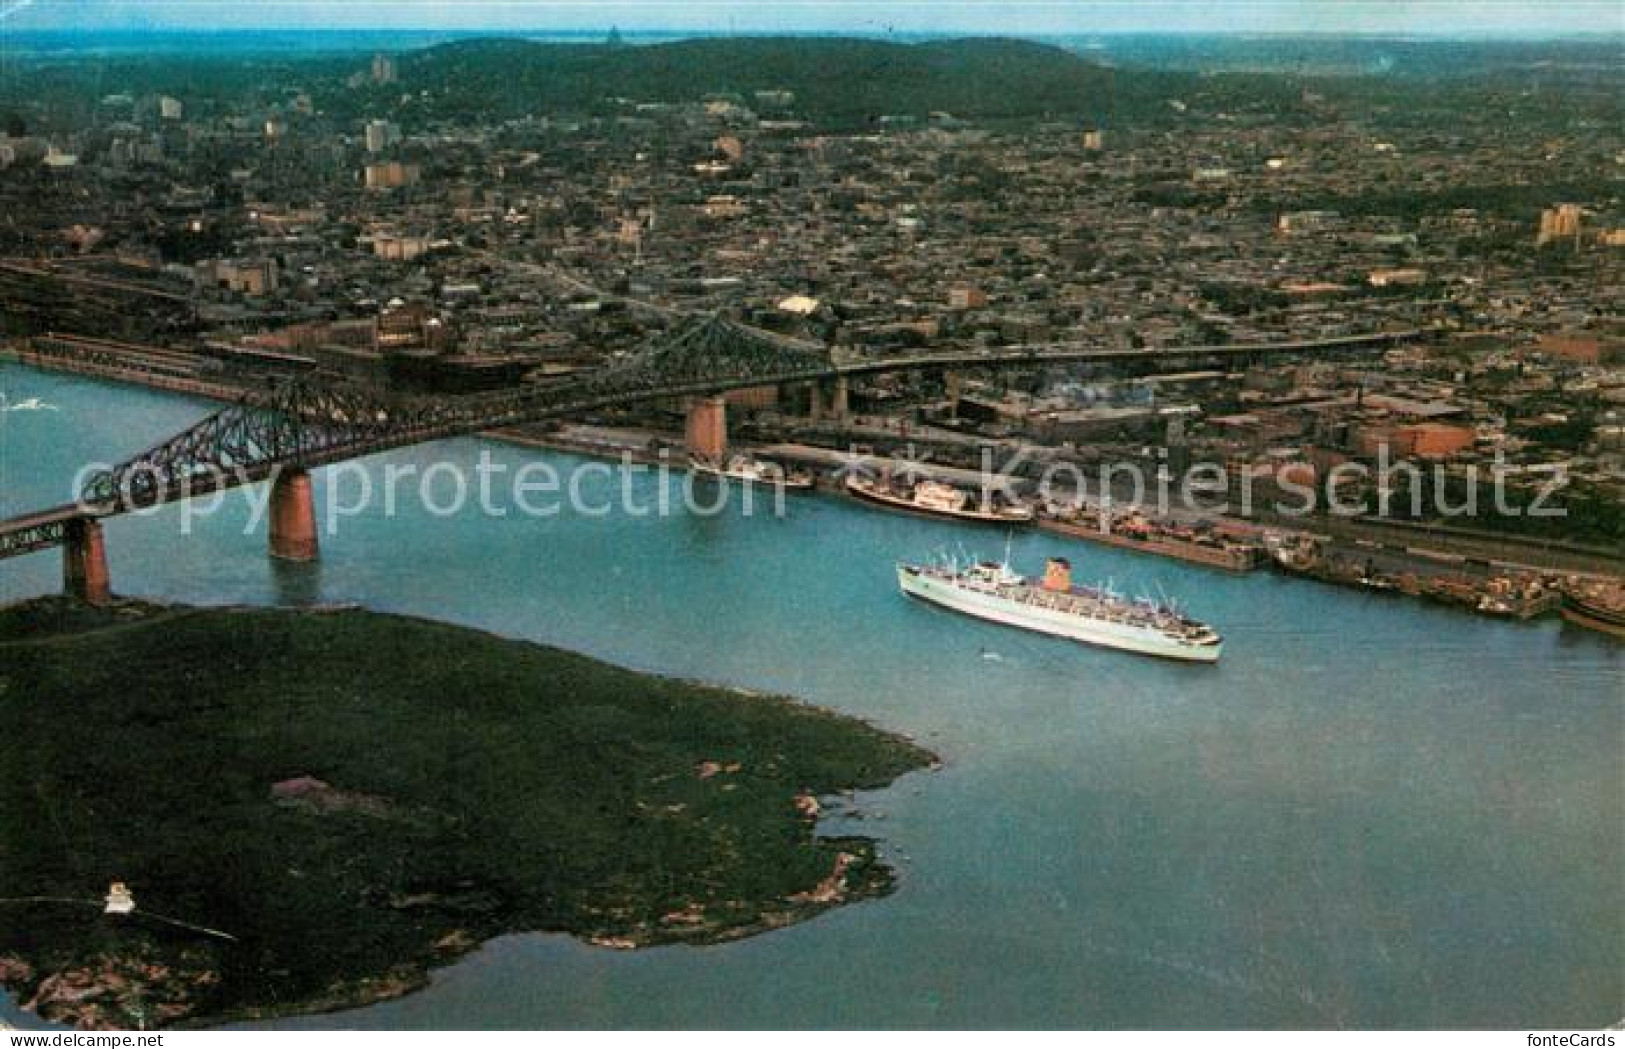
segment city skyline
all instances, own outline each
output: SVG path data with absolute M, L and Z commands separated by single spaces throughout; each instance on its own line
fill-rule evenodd
M 770 7 L 724 0 L 690 4 L 656 0 L 589 3 L 576 0 L 364 0 L 340 5 L 312 0 L 286 0 L 230 4 L 209 0 L 12 0 L 0 4 L 0 24 L 11 30 L 395 29 L 590 31 L 615 25 L 628 30 L 690 30 L 854 32 L 931 31 L 1025 35 L 1141 32 L 1473 35 L 1486 33 L 1525 36 L 1625 32 L 1625 18 L 1617 4 L 1585 0 L 1557 5 L 1524 5 L 1495 0 L 1258 0 L 1218 4 L 1173 0 L 1127 3 L 1116 0 L 1028 0 L 1016 3 L 853 3 L 846 0 L 793 0 Z

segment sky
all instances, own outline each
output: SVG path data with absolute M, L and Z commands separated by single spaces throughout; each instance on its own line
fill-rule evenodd
M 1625 32 L 1625 0 L 1115 0 L 822 0 L 476 0 L 0 0 L 0 29 L 119 29 L 392 28 L 538 30 L 657 29 L 732 31 L 927 31 L 1026 34 L 1147 31 L 1450 34 L 1502 33 L 1544 35 L 1584 32 Z

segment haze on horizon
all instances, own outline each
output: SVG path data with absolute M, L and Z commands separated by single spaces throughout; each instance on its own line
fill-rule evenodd
M 919 0 L 783 0 L 770 6 L 744 0 L 385 0 L 236 0 L 0 0 L 0 26 L 7 30 L 394 29 L 537 31 L 599 30 L 614 26 L 628 30 L 876 32 L 958 32 L 1015 35 L 1141 32 L 1342 33 L 1445 35 L 1503 34 L 1525 36 L 1625 32 L 1625 6 L 1614 0 L 1572 0 L 1562 3 L 1528 3 L 1503 0 L 1042 0 L 935 2 Z

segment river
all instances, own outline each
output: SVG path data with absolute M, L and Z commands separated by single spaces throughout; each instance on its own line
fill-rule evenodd
M 1217 667 L 1179 665 L 1083 647 L 953 616 L 899 596 L 891 564 L 945 547 L 1002 555 L 1003 535 L 880 512 L 821 495 L 793 499 L 785 516 L 584 514 L 438 517 L 415 499 L 345 519 L 314 566 L 273 565 L 240 493 L 182 538 L 180 508 L 110 521 L 105 531 L 117 591 L 196 603 L 357 602 L 562 646 L 639 669 L 793 695 L 917 737 L 947 763 L 859 801 L 869 818 L 830 826 L 878 836 L 901 875 L 897 894 L 737 944 L 613 952 L 549 934 L 503 937 L 438 975 L 424 993 L 343 1015 L 282 1021 L 282 1026 L 433 1027 L 1597 1027 L 1625 1016 L 1625 646 L 1558 622 L 1511 623 L 1265 573 L 1234 576 L 1033 532 L 1014 536 L 1013 561 L 1030 571 L 1051 551 L 1071 557 L 1076 576 L 1174 596 L 1227 637 Z M 0 414 L 0 516 L 64 501 L 82 464 L 135 453 L 218 407 L 204 402 L 0 363 L 0 386 L 11 404 L 36 396 L 54 408 Z M 476 439 L 389 452 L 366 462 L 374 480 L 391 464 L 546 462 L 563 473 L 585 461 Z M 60 555 L 51 551 L 0 563 L 0 601 L 58 589 Z M 639 473 L 628 489 L 644 503 L 683 481 Z M 620 477 L 594 472 L 582 489 L 595 503 L 621 490 Z M 326 470 L 317 472 L 318 503 L 329 506 Z M 29 1023 L 8 1001 L 0 1018 Z

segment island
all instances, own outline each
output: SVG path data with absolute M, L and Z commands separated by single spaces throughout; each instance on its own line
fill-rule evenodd
M 820 800 L 883 786 L 936 760 L 918 745 L 852 718 L 782 699 L 638 673 L 572 653 L 441 623 L 356 609 L 202 609 L 124 600 L 105 610 L 47 597 L 0 608 L 0 983 L 40 1017 L 84 1028 L 198 1026 L 355 1006 L 408 993 L 441 967 L 500 933 L 565 932 L 608 948 L 725 941 L 805 920 L 836 906 L 889 893 L 896 879 L 870 838 L 819 834 Z

